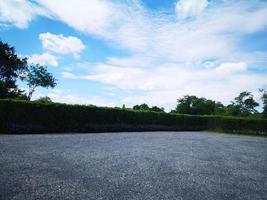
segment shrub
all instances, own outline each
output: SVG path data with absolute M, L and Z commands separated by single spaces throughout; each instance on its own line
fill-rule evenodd
M 39 97 L 41 98 L 34 100 L 34 102 L 46 104 L 49 103 L 53 103 L 51 99 L 52 98 L 50 98 L 47 96 L 43 97 Z
M 218 130 L 230 132 L 235 132 L 239 131 L 256 134 L 267 132 L 267 120 L 239 118 L 216 116 L 180 115 L 182 114 L 169 114 L 161 112 L 142 111 L 138 111 L 116 108 L 109 108 L 81 105 L 71 105 L 55 103 L 44 104 L 36 102 L 7 100 L 0 100 L 0 132 L 13 133 L 20 133 L 67 132 L 100 132 L 123 131 L 163 131 L 167 130 L 180 131 Z

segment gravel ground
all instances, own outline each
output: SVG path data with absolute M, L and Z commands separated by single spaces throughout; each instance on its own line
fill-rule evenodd
M 191 200 L 225 199 L 256 200 L 267 199 L 267 138 L 262 137 L 240 136 L 202 132 L 154 132 L 136 133 L 70 134 L 28 135 L 0 135 L 0 200 L 17 199 L 15 200 L 48 199 L 104 199 L 125 200 L 129 199 L 148 200 L 182 199 Z

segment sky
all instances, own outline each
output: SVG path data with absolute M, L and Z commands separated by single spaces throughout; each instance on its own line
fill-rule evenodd
M 227 104 L 242 91 L 247 90 L 252 92 L 259 101 L 258 88 L 267 88 L 267 0 L 261 0 L 154 0 L 20 0 L 0 0 L 0 39 L 15 47 L 18 55 L 28 57 L 28 63 L 45 65 L 58 81 L 57 87 L 53 89 L 38 88 L 34 95 L 34 99 L 44 96 L 48 96 L 54 101 L 75 104 L 92 104 L 100 106 L 122 106 L 131 107 L 137 104 L 145 103 L 162 107 L 168 110 L 174 109 L 178 98 L 187 95 L 194 95 L 211 99 Z M 25 83 L 19 83 L 22 88 L 26 87 Z

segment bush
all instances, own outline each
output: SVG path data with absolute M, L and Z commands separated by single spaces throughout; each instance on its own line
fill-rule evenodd
M 41 98 L 34 100 L 34 102 L 39 103 L 47 104 L 48 103 L 53 103 L 51 99 L 52 98 L 50 98 L 47 96 L 43 97 L 39 97 Z
M 142 111 L 138 111 L 116 108 L 109 108 L 80 105 L 71 105 L 55 103 L 46 104 L 35 102 L 7 100 L 0 100 L 0 132 L 11 133 L 39 133 L 48 132 L 53 133 L 66 132 L 101 132 L 124 131 L 166 131 L 170 130 L 175 131 L 188 131 L 211 130 L 220 130 L 230 132 L 234 132 L 241 131 L 254 134 L 265 133 L 267 132 L 267 120 L 212 116 L 185 115 L 173 114 L 169 114 L 160 112 Z

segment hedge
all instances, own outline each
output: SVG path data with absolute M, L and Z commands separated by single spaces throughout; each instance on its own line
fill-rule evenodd
M 152 112 L 128 110 L 124 110 L 119 108 L 111 108 L 80 105 L 72 105 L 55 103 L 47 104 L 26 101 L 4 100 L 0 100 L 0 133 L 62 133 L 85 132 L 104 132 L 127 131 L 191 131 L 214 130 L 229 132 L 260 134 L 267 135 L 267 120 L 214 116 L 205 116 L 189 115 L 173 114 Z

